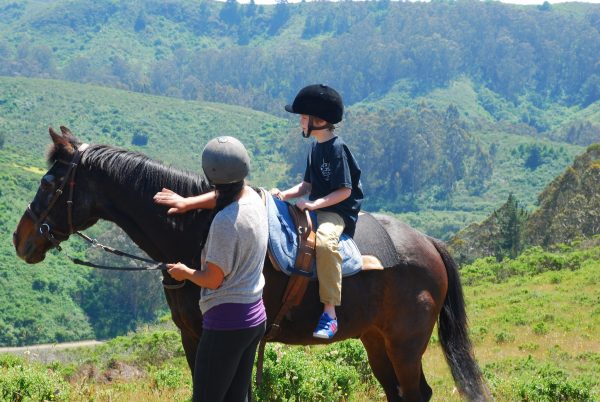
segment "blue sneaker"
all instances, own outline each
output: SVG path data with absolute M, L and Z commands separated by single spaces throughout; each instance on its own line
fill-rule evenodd
M 314 332 L 313 333 L 313 337 L 325 339 L 332 339 L 337 332 L 338 328 L 338 324 L 336 319 L 331 318 L 328 314 L 324 312 L 320 318 L 319 322 Z

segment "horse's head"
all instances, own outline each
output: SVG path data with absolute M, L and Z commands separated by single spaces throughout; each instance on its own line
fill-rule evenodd
M 91 202 L 85 195 L 86 182 L 77 174 L 79 161 L 87 145 L 83 144 L 65 127 L 61 126 L 62 136 L 50 128 L 49 132 L 53 142 L 48 154 L 48 163 L 50 167 L 46 174 L 42 177 L 40 185 L 34 198 L 23 215 L 13 235 L 13 242 L 18 256 L 30 264 L 38 263 L 44 259 L 47 251 L 55 247 L 65 240 L 75 231 L 84 229 L 94 224 L 98 219 L 90 216 Z

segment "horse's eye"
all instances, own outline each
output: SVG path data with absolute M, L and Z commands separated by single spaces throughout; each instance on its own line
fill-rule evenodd
M 54 186 L 55 179 L 53 175 L 46 175 L 42 178 L 41 183 L 41 188 L 44 190 L 51 190 Z

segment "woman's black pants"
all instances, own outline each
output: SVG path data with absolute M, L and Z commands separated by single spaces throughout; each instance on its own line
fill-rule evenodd
M 196 357 L 193 382 L 193 402 L 244 402 L 250 388 L 253 364 L 258 343 L 265 333 L 266 322 L 255 327 L 237 330 L 203 330 L 199 344 Z

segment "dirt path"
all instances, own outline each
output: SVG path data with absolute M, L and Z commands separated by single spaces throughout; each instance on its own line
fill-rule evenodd
M 104 342 L 93 340 L 87 340 L 89 341 L 67 342 L 63 343 L 47 344 L 32 345 L 28 346 L 16 347 L 0 347 L 0 353 L 24 353 L 29 351 L 32 352 L 43 352 L 56 350 L 69 349 L 73 348 L 95 346 L 103 343 Z

